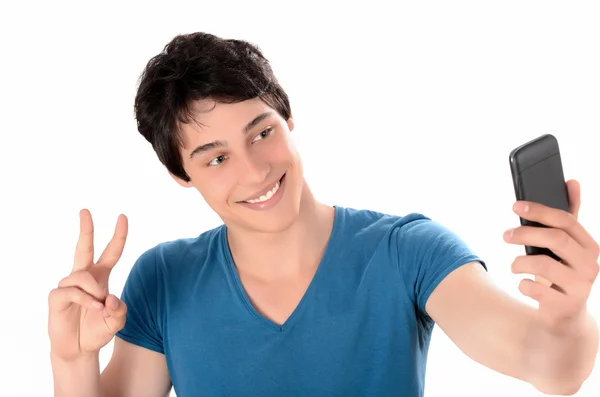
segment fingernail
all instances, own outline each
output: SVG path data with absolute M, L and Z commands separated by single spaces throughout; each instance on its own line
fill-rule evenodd
M 511 228 L 511 229 L 506 230 L 504 234 L 504 239 L 506 240 L 510 240 L 512 237 L 514 233 L 514 229 Z
M 513 210 L 518 213 L 524 213 L 528 211 L 529 207 L 526 203 L 520 202 L 516 202 L 513 207 Z
M 94 300 L 92 304 L 93 306 L 94 307 L 98 309 L 102 309 L 104 306 L 101 302 L 95 301 Z

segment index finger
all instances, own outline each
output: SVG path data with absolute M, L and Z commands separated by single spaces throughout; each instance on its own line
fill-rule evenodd
M 589 249 L 597 245 L 593 238 L 577 220 L 573 214 L 565 211 L 543 205 L 539 203 L 524 201 L 519 201 L 513 207 L 516 213 L 523 218 L 542 224 L 551 228 L 562 229 L 574 239 L 578 243 L 583 247 Z
M 92 266 L 94 257 L 94 228 L 91 213 L 86 209 L 82 209 L 79 214 L 80 218 L 80 229 L 79 238 L 75 249 L 74 262 L 72 270 L 73 272 L 87 269 Z

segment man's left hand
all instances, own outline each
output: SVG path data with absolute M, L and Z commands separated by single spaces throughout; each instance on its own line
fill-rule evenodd
M 536 281 L 525 279 L 518 285 L 521 293 L 539 302 L 539 311 L 541 319 L 551 331 L 559 332 L 569 330 L 581 323 L 587 312 L 587 301 L 591 290 L 600 270 L 598 262 L 600 250 L 599 245 L 578 221 L 578 214 L 581 202 L 580 195 L 580 185 L 575 180 L 567 181 L 570 206 L 570 212 L 554 209 L 534 202 L 518 201 L 513 208 L 516 214 L 525 219 L 548 226 L 548 228 L 524 226 L 509 230 L 504 234 L 505 241 L 512 244 L 524 245 L 548 248 L 560 258 L 560 262 L 546 255 L 518 256 L 512 264 L 512 273 L 536 275 Z M 539 278 L 545 279 L 549 283 L 544 283 Z

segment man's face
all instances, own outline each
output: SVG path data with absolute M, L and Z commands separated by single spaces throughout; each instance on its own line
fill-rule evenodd
M 176 179 L 183 186 L 196 188 L 208 204 L 227 224 L 263 232 L 275 232 L 289 227 L 299 213 L 301 195 L 304 184 L 301 161 L 290 140 L 290 133 L 293 128 L 292 119 L 287 121 L 259 98 L 233 104 L 226 104 L 205 100 L 196 102 L 194 117 L 197 121 L 181 125 L 181 131 L 183 140 L 182 159 L 184 168 L 191 179 L 189 183 Z

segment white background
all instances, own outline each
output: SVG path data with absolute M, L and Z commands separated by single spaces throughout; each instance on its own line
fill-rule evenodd
M 508 163 L 509 150 L 543 133 L 553 133 L 560 141 L 566 178 L 577 178 L 582 184 L 581 222 L 600 240 L 600 189 L 597 141 L 600 128 L 600 4 L 596 1 L 466 1 L 368 2 L 339 6 L 333 2 L 225 2 L 211 1 L 140 3 L 39 2 L 0 6 L 1 196 L 1 373 L 2 396 L 52 396 L 52 380 L 48 357 L 47 294 L 70 270 L 78 229 L 78 210 L 83 207 L 92 209 L 99 251 L 109 239 L 118 213 L 126 213 L 131 223 L 127 248 L 111 279 L 111 291 L 119 294 L 132 263 L 143 251 L 163 240 L 194 236 L 220 223 L 194 190 L 180 188 L 169 177 L 135 127 L 132 104 L 138 77 L 146 62 L 176 34 L 201 30 L 255 42 L 265 51 L 291 100 L 297 126 L 294 134 L 305 163 L 306 177 L 318 197 L 328 203 L 400 214 L 420 211 L 457 231 L 488 263 L 492 277 L 508 292 L 518 297 L 518 280 L 510 271 L 510 262 L 524 250 L 501 241 L 504 230 L 519 223 L 511 208 L 514 199 Z M 469 360 L 436 328 L 430 352 L 426 388 L 426 396 L 539 396 L 532 387 L 493 372 Z M 598 367 L 578 396 L 599 396 L 600 371 Z M 597 285 L 591 298 L 590 309 L 600 318 L 600 289 Z M 112 343 L 102 351 L 103 367 L 110 356 Z

